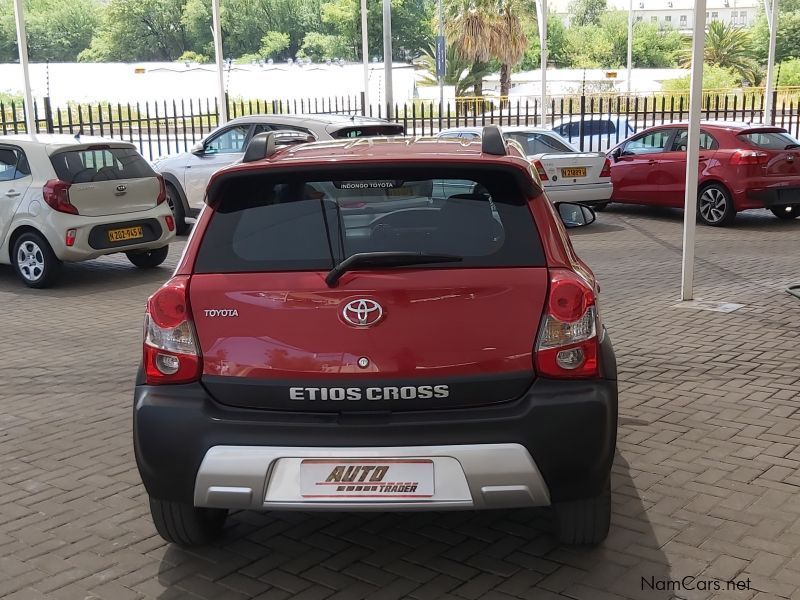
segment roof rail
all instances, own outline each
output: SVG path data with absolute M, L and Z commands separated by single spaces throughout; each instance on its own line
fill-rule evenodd
M 245 163 L 253 162 L 267 158 L 274 154 L 276 150 L 275 136 L 275 132 L 264 132 L 256 135 L 251 139 L 247 146 L 242 162 Z
M 500 128 L 496 125 L 488 125 L 483 127 L 481 136 L 482 142 L 482 153 L 500 156 L 507 156 L 507 150 L 504 138 Z

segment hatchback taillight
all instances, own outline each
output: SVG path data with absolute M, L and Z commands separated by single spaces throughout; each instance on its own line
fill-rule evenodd
M 604 165 L 600 173 L 599 177 L 603 178 L 607 178 L 611 177 L 611 161 L 607 158 L 606 157 L 604 164 Z
M 78 215 L 78 209 L 70 203 L 69 191 L 71 184 L 67 182 L 57 179 L 47 180 L 43 187 L 43 199 L 51 208 L 59 212 Z
M 549 180 L 548 176 L 540 160 L 534 160 L 533 165 L 536 170 L 539 177 L 541 181 L 545 181 Z
M 199 380 L 202 370 L 202 360 L 197 341 L 188 299 L 189 276 L 176 276 L 165 284 L 148 299 L 144 327 L 144 354 L 143 358 L 146 383 L 151 385 L 185 383 Z
M 163 177 L 159 175 L 158 179 L 160 187 L 159 192 L 157 199 L 157 205 L 159 205 L 166 201 L 166 192 L 165 183 Z
M 737 150 L 731 155 L 730 164 L 735 165 L 757 165 L 766 164 L 769 159 L 769 154 L 766 152 L 758 150 Z
M 594 292 L 588 283 L 575 272 L 558 269 L 551 271 L 550 283 L 545 313 L 540 326 L 535 355 L 536 368 L 539 375 L 556 378 L 586 378 L 598 376 L 599 370 L 598 359 L 599 351 L 598 330 L 600 329 Z

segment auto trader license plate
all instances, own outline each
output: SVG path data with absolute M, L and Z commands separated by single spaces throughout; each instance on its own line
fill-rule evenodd
M 108 230 L 107 235 L 109 242 L 116 242 L 137 239 L 143 237 L 143 231 L 141 226 L 135 226 L 137 227 L 132 227 Z
M 365 499 L 374 500 L 391 499 L 429 498 L 434 495 L 434 473 L 432 459 L 394 459 L 374 460 L 348 459 L 344 460 L 326 459 L 303 459 L 300 465 L 300 484 L 302 497 L 330 500 L 342 500 Z
M 573 168 L 561 168 L 563 178 L 569 178 L 586 177 L 587 173 L 586 167 L 575 167 Z

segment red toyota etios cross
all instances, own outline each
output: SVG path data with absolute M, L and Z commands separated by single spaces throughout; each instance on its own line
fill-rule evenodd
M 591 223 L 595 215 L 583 205 L 548 203 L 526 158 L 494 127 L 485 128 L 481 143 L 442 139 L 377 138 L 322 142 L 277 149 L 272 133 L 254 137 L 242 162 L 217 172 L 208 184 L 206 204 L 174 276 L 149 298 L 145 315 L 143 355 L 134 397 L 134 451 L 157 530 L 165 540 L 183 545 L 202 544 L 221 535 L 229 509 L 324 511 L 387 511 L 553 507 L 558 539 L 569 544 L 597 544 L 608 535 L 611 508 L 610 475 L 617 433 L 617 377 L 615 357 L 598 308 L 598 285 L 590 269 L 576 256 L 564 227 Z

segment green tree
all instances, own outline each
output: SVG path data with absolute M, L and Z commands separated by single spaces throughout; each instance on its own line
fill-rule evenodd
M 668 68 L 675 67 L 677 63 L 676 57 L 682 46 L 683 38 L 680 33 L 672 29 L 661 29 L 655 24 L 642 21 L 635 23 L 632 53 L 633 66 L 640 68 Z
M 444 85 L 455 86 L 455 94 L 457 98 L 469 96 L 482 96 L 482 83 L 484 78 L 492 73 L 491 64 L 471 62 L 460 57 L 454 45 L 448 45 L 446 51 L 446 67 L 444 77 Z M 419 63 L 428 73 L 421 78 L 422 85 L 437 85 L 435 49 L 431 46 L 420 56 Z
M 709 24 L 705 39 L 704 62 L 709 65 L 713 65 L 728 69 L 739 75 L 740 79 L 748 79 L 754 75 L 755 64 L 752 57 L 753 53 L 749 30 L 724 23 L 720 21 L 714 21 Z M 680 61 L 683 66 L 687 67 L 691 66 L 691 48 L 687 47 L 681 54 Z
M 779 6 L 778 29 L 776 40 L 776 62 L 780 62 L 794 58 L 800 58 L 800 0 L 781 0 Z M 768 56 L 769 40 L 769 29 L 766 16 L 762 11 L 755 23 L 752 31 L 753 47 L 755 56 L 762 64 L 766 64 Z
M 504 97 L 509 94 L 511 70 L 521 61 L 528 42 L 523 26 L 522 17 L 524 7 L 520 0 L 490 0 L 453 0 L 447 8 L 446 30 L 449 42 L 455 45 L 457 52 L 462 59 L 475 62 L 489 62 L 492 58 L 500 62 L 500 95 Z
M 607 10 L 607 0 L 572 0 L 568 7 L 570 25 L 584 26 L 594 24 L 599 24 L 601 17 Z
M 778 78 L 778 85 L 783 86 L 791 86 L 795 87 L 800 86 L 800 59 L 795 58 L 781 63 Z
M 704 64 L 703 81 L 703 90 L 717 90 L 738 88 L 741 84 L 741 79 L 737 73 L 732 69 L 714 65 Z M 691 73 L 680 78 L 664 81 L 661 88 L 665 92 L 681 93 L 689 91 L 691 86 Z
M 277 58 L 289 47 L 290 41 L 290 36 L 286 33 L 275 31 L 268 31 L 261 39 L 260 53 L 263 57 L 270 58 L 268 57 Z
M 548 62 L 560 68 L 567 67 L 572 64 L 567 34 L 567 29 L 562 20 L 551 13 L 547 21 L 547 40 Z M 529 43 L 519 67 L 522 71 L 540 68 L 541 57 L 538 26 L 536 18 L 525 18 L 522 23 Z

